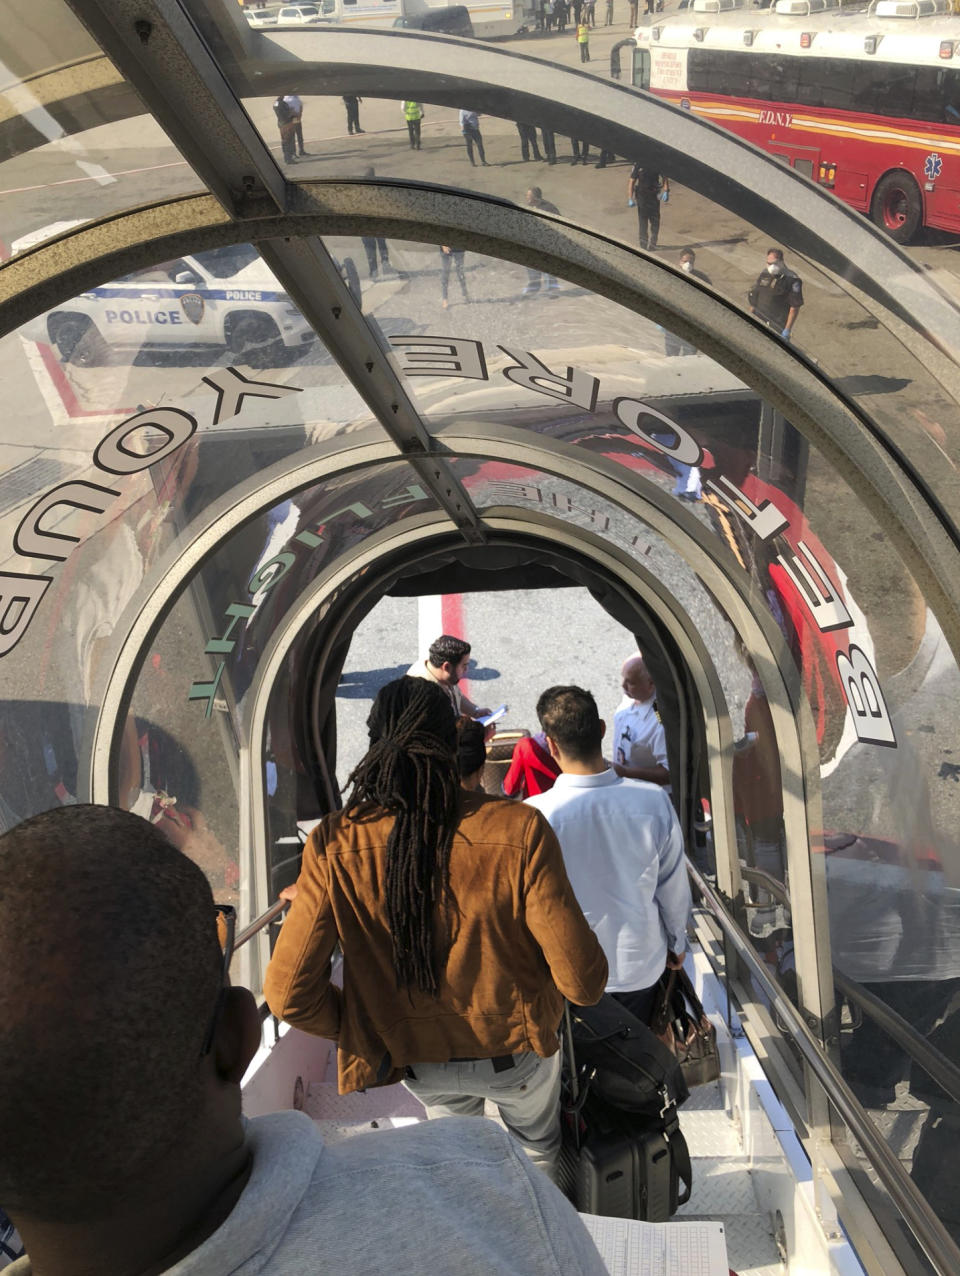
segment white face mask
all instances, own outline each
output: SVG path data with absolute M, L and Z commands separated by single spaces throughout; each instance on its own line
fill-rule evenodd
M 681 265 L 682 270 L 689 273 L 692 268 L 692 262 L 689 260 L 685 260 Z
M 779 262 L 771 262 L 773 263 L 768 263 L 766 268 L 768 273 L 775 275 L 782 273 L 783 269 L 783 265 Z

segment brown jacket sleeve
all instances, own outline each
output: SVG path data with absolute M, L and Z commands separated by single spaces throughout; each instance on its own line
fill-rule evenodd
M 312 832 L 304 849 L 297 893 L 284 922 L 264 979 L 264 995 L 272 1012 L 286 1022 L 312 1034 L 334 1040 L 339 1037 L 342 1003 L 342 991 L 330 982 L 332 957 L 339 938 L 327 886 L 327 864 L 323 851 L 323 824 Z
M 550 825 L 539 812 L 534 811 L 536 818 L 532 823 L 526 851 L 525 878 L 525 902 L 527 926 L 538 942 L 560 993 L 575 1005 L 595 1004 L 603 994 L 608 976 L 607 960 L 577 901 L 567 876 L 559 843 Z

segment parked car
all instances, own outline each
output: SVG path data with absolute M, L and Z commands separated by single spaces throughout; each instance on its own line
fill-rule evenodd
M 260 27 L 276 25 L 278 18 L 278 9 L 274 8 L 248 8 L 244 10 L 244 15 L 248 23 L 252 27 Z
M 285 5 L 277 11 L 276 24 L 281 25 L 310 25 L 320 22 L 322 18 L 320 6 L 313 4 L 304 4 L 300 5 Z

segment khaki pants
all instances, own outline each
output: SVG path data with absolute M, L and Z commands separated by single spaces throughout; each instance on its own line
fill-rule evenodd
M 519 1142 L 530 1159 L 550 1177 L 554 1178 L 561 1139 L 559 1109 L 561 1056 L 559 1051 L 547 1059 L 525 1052 L 513 1055 L 514 1067 L 497 1073 L 489 1059 L 464 1062 L 411 1064 L 403 1084 L 425 1107 L 428 1120 L 449 1116 L 483 1116 L 485 1099 L 495 1104 L 506 1128 Z

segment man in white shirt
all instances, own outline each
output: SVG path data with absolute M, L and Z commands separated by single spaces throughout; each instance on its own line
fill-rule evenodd
M 607 957 L 609 972 L 607 990 L 646 1023 L 653 1008 L 657 983 L 666 965 L 678 969 L 682 966 L 691 901 L 680 826 L 671 803 L 661 786 L 623 778 L 608 766 L 601 753 L 605 727 L 591 693 L 575 686 L 555 686 L 542 693 L 536 709 L 552 755 L 562 771 L 551 790 L 526 800 L 542 812 L 557 834 L 573 890 Z
M 618 775 L 625 778 L 645 781 L 663 786 L 670 794 L 668 763 L 664 728 L 656 710 L 656 690 L 642 656 L 638 655 L 627 660 L 622 667 L 621 673 L 624 696 L 615 713 L 613 736 L 613 766 Z
M 470 659 L 471 645 L 463 640 L 451 635 L 443 635 L 431 644 L 426 658 L 415 663 L 407 671 L 407 676 L 421 678 L 436 682 L 450 699 L 455 715 L 464 715 L 474 718 L 486 716 L 491 712 L 488 708 L 478 708 L 462 691 L 459 684 L 466 674 Z

